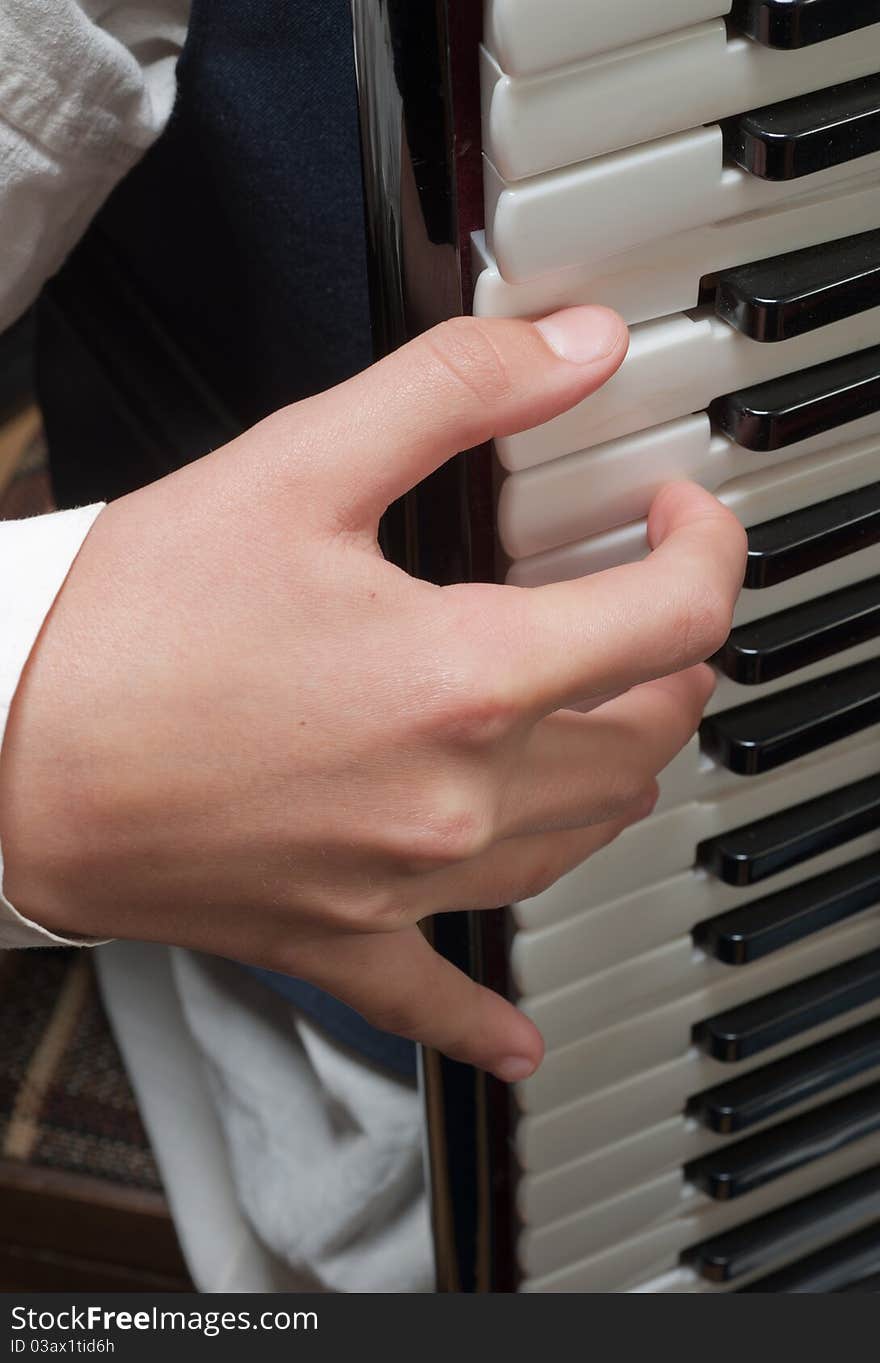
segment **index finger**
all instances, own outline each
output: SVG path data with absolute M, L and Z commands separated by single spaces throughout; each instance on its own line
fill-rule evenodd
M 640 562 L 620 566 L 580 579 L 522 591 L 510 645 L 527 707 L 546 713 L 572 703 L 627 690 L 632 686 L 681 671 L 707 659 L 723 644 L 729 632 L 736 601 L 744 581 L 747 537 L 739 521 L 714 496 L 692 483 L 674 483 L 661 490 L 652 507 L 647 528 L 653 553 Z

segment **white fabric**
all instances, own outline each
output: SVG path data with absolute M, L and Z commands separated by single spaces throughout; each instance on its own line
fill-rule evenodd
M 97 952 L 104 996 L 155 1148 L 191 1274 L 202 1291 L 289 1291 L 312 1287 L 330 1291 L 418 1291 L 432 1288 L 432 1259 L 420 1165 L 421 1103 L 416 1091 L 380 1074 L 328 1041 L 294 1011 L 233 966 L 139 944 L 116 943 Z M 162 129 L 174 102 L 174 62 L 184 39 L 189 0 L 0 0 L 0 330 L 22 313 L 67 254 L 105 198 Z M 0 737 L 23 667 L 52 603 L 100 507 L 0 525 Z M 59 944 L 61 940 L 19 915 L 0 895 L 0 947 Z
M 21 673 L 50 608 L 90 527 L 101 509 L 99 505 L 0 525 L 0 745 L 4 735 L 10 707 Z M 70 943 L 35 924 L 17 912 L 3 895 L 3 859 L 0 847 L 0 948 L 21 947 Z
M 181 951 L 173 953 L 173 971 L 191 1035 L 201 1051 L 216 1110 L 222 1122 L 238 1195 L 265 1244 L 317 1291 L 430 1291 L 433 1284 L 433 1265 L 422 1173 L 422 1100 L 413 1086 L 376 1070 L 330 1039 L 286 1002 L 267 993 L 266 988 L 231 964 Z
M 194 1283 L 201 1292 L 241 1291 L 246 1292 L 302 1291 L 306 1285 L 263 1246 L 242 1214 L 227 1150 L 200 1054 L 189 1036 L 172 972 L 172 952 L 151 944 L 119 942 L 100 947 L 95 956 L 103 999 L 137 1095 L 140 1111 L 156 1156 L 181 1243 Z M 286 1206 L 290 1206 L 288 1190 L 280 1190 Z M 251 1055 L 250 1064 L 259 1067 L 259 1057 Z
M 378 1073 L 332 1043 L 294 1009 L 230 963 L 145 944 L 113 943 L 95 953 L 102 991 L 160 1168 L 190 1270 L 200 1291 L 432 1291 L 433 1260 L 420 1160 L 422 1105 L 415 1089 Z
M 106 197 L 165 126 L 175 95 L 174 66 L 185 36 L 190 0 L 0 0 L 0 331 L 28 307 L 45 281 L 60 265 Z

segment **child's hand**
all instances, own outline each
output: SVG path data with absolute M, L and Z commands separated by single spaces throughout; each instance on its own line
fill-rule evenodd
M 441 589 L 409 578 L 382 558 L 375 537 L 385 506 L 459 450 L 543 422 L 579 401 L 613 375 L 627 350 L 624 324 L 604 309 L 578 308 L 540 323 L 462 320 L 439 327 L 340 388 L 277 413 L 223 449 L 112 505 L 98 518 L 47 621 L 15 699 L 0 767 L 0 831 L 7 863 L 6 894 L 21 911 L 55 931 L 154 940 L 215 952 L 306 978 L 353 1006 L 377 1026 L 418 1039 L 509 1079 L 525 1077 L 541 1060 L 542 1042 L 533 1024 L 502 998 L 474 984 L 431 950 L 416 924 L 439 909 L 487 909 L 539 892 L 653 806 L 656 775 L 693 736 L 713 681 L 700 665 L 725 639 L 744 569 L 744 534 L 736 520 L 702 489 L 680 484 L 661 493 L 651 514 L 652 557 L 587 579 L 531 591 L 479 584 Z M 612 696 L 586 714 L 561 708 Z

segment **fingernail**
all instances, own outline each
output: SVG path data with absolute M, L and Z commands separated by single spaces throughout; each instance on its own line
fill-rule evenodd
M 506 1083 L 513 1083 L 523 1081 L 535 1072 L 537 1067 L 534 1061 L 524 1057 L 508 1057 L 500 1062 L 494 1069 L 495 1077 Z
M 579 365 L 596 362 L 611 355 L 620 345 L 625 326 L 615 312 L 600 307 L 580 306 L 557 312 L 536 323 L 536 327 L 550 347 L 563 359 Z

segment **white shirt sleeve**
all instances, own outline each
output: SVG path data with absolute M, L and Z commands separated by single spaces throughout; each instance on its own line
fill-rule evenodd
M 175 66 L 185 37 L 191 0 L 16 0 L 0 5 L 0 331 L 20 317 L 75 244 L 111 191 L 161 133 L 170 115 L 176 93 Z M 0 744 L 21 673 L 44 621 L 101 506 L 94 506 L 18 522 L 0 523 Z M 20 915 L 2 894 L 3 862 L 0 848 L 0 948 L 65 943 Z
M 0 5 L 0 331 L 28 308 L 45 282 L 61 265 L 117 182 L 129 171 L 166 126 L 176 92 L 175 65 L 185 37 L 190 0 L 8 0 Z
M 46 617 L 92 524 L 102 508 L 95 506 L 37 517 L 28 520 L 0 523 L 0 745 L 3 738 L 12 700 L 25 664 Z M 3 861 L 0 847 L 0 948 L 6 948 L 70 943 L 35 924 L 18 913 L 2 893 Z

